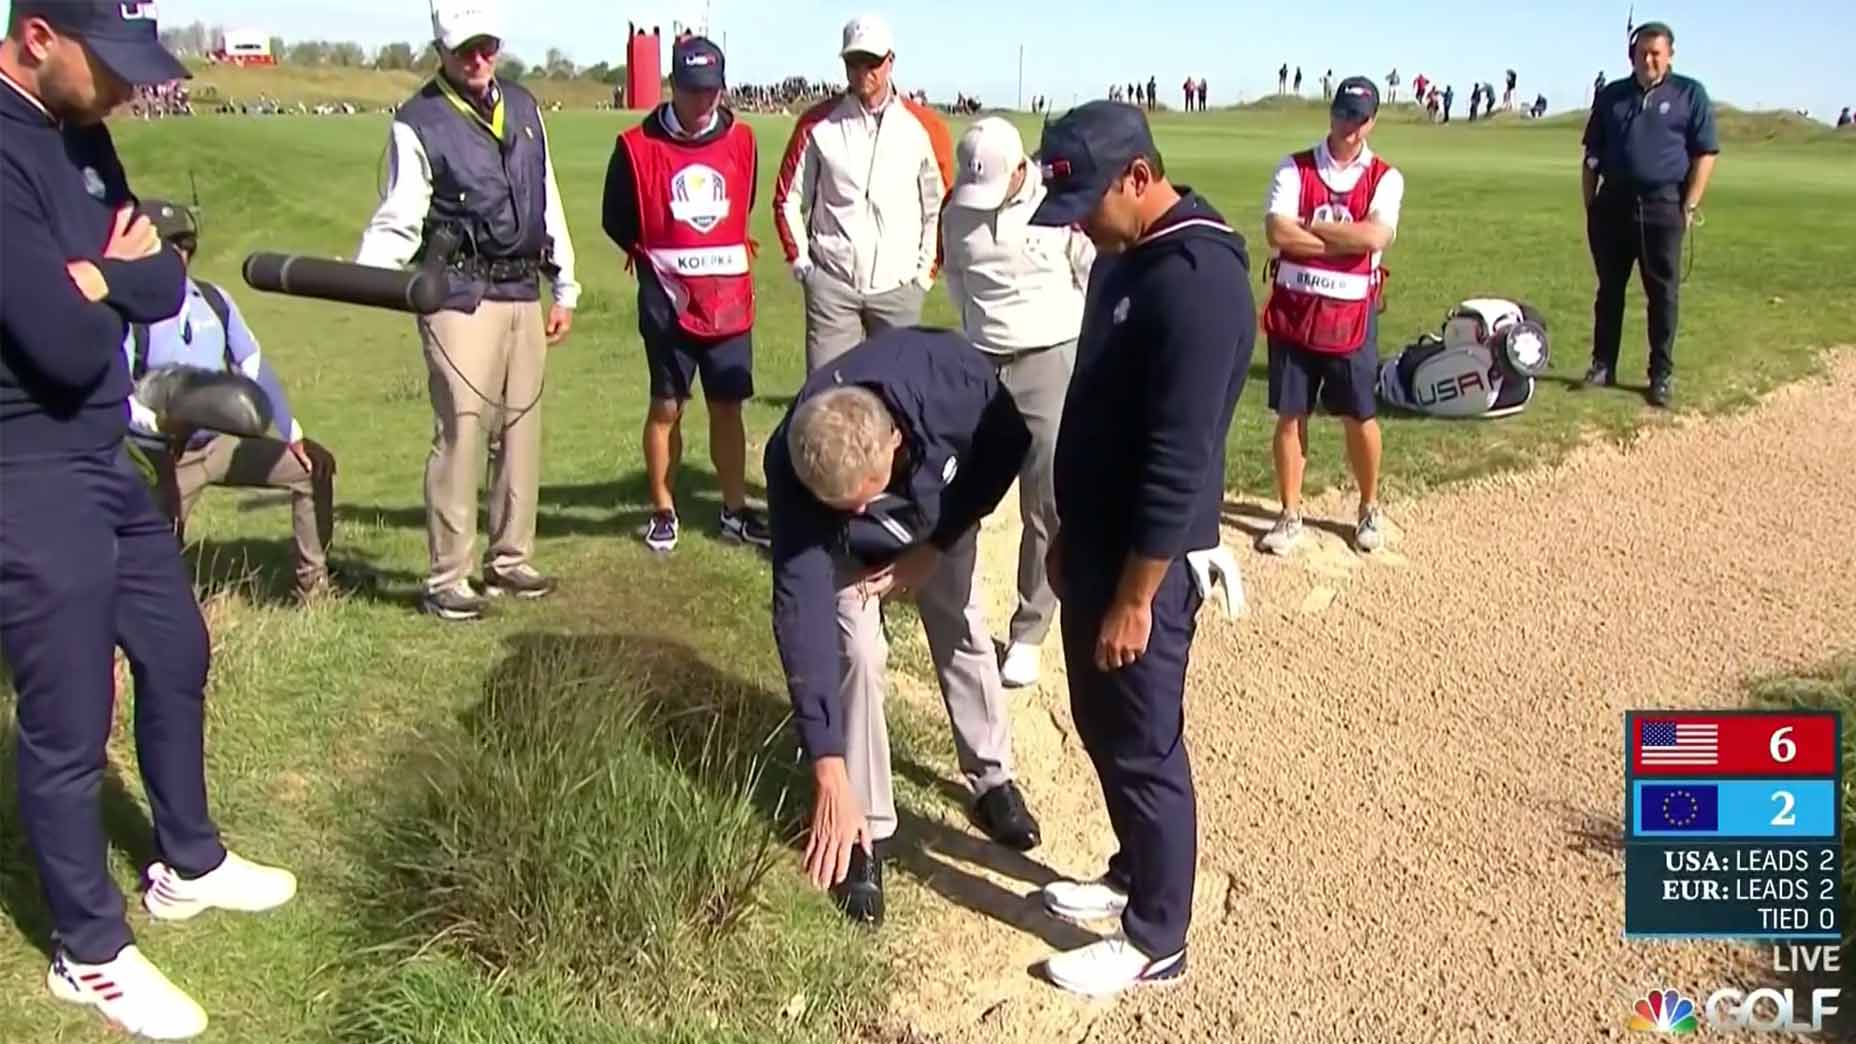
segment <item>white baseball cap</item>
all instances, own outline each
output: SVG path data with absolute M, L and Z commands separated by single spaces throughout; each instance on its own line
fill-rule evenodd
M 453 50 L 474 37 L 485 36 L 503 39 L 503 30 L 500 6 L 497 0 L 432 0 L 431 11 L 434 38 L 447 50 Z
M 841 57 L 856 53 L 861 53 L 882 57 L 894 52 L 894 37 L 888 24 L 877 15 L 860 15 L 845 24 L 842 33 Z
M 954 206 L 985 210 L 998 209 L 1006 202 L 1014 173 L 1026 157 L 1020 133 L 1012 123 L 1000 117 L 989 117 L 976 122 L 963 134 L 956 147 L 954 187 L 949 201 Z

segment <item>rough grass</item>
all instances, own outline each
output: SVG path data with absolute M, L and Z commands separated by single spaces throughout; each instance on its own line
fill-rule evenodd
M 1846 776 L 1856 771 L 1856 653 L 1845 653 L 1812 672 L 1761 679 L 1752 685 L 1752 705 L 1758 709 L 1777 710 L 1834 710 L 1842 713 L 1843 766 Z M 1856 957 L 1856 863 L 1849 858 L 1846 850 L 1843 877 L 1844 966 L 1849 968 L 1851 959 Z M 1856 836 L 1856 793 L 1846 786 L 1841 795 L 1841 811 L 1845 840 Z

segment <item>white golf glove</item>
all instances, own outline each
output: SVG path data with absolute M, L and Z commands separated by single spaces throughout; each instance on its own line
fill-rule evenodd
M 808 258 L 803 257 L 791 263 L 791 270 L 794 280 L 801 283 L 805 281 L 814 269 L 814 263 Z
M 1213 548 L 1189 552 L 1186 557 L 1199 593 L 1204 600 L 1221 603 L 1225 619 L 1232 619 L 1248 613 L 1241 574 L 1237 563 L 1227 548 L 1221 545 Z M 1213 591 L 1219 580 L 1223 581 L 1223 594 L 1221 599 Z

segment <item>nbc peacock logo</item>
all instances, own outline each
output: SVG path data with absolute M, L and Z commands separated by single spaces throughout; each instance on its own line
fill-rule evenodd
M 1627 1022 L 1627 1028 L 1632 1031 L 1651 1032 L 1667 1035 L 1688 1035 L 1698 1031 L 1697 1009 L 1694 1002 L 1672 989 L 1651 990 L 1645 997 L 1635 1002 L 1633 1013 Z

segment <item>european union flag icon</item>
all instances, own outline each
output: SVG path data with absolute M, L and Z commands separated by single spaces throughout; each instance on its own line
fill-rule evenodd
M 1714 784 L 1680 784 L 1676 785 L 1644 785 L 1641 791 L 1641 829 L 1651 831 L 1676 831 L 1715 832 L 1719 825 L 1719 809 L 1718 786 Z

